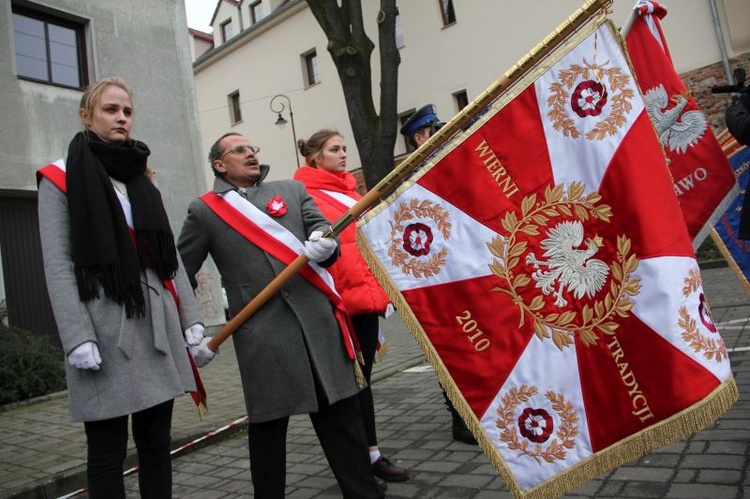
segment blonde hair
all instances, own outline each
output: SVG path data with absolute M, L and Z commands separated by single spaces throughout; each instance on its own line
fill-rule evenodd
M 315 161 L 320 155 L 326 142 L 331 138 L 337 136 L 344 138 L 336 129 L 321 129 L 307 139 L 300 139 L 297 144 L 300 152 L 305 159 L 306 163 L 311 166 L 315 166 Z
M 111 85 L 119 87 L 126 92 L 132 104 L 133 98 L 133 94 L 132 89 L 126 81 L 118 77 L 107 77 L 99 80 L 93 84 L 88 86 L 83 93 L 80 103 L 79 108 L 85 112 L 87 116 L 92 117 L 96 104 L 101 100 L 101 95 L 105 88 Z M 83 122 L 84 130 L 90 127 Z

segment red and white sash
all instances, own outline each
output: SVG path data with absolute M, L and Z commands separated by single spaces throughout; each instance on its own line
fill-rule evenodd
M 65 159 L 59 159 L 44 167 L 40 168 L 37 172 L 37 183 L 40 183 L 42 177 L 46 178 L 62 191 L 67 193 L 66 170 Z M 188 348 L 187 351 L 197 388 L 197 392 L 190 392 L 202 418 L 203 411 L 207 408 L 207 394 L 195 363 Z M 129 201 L 118 189 L 114 189 L 123 211 L 130 233 L 132 239 L 135 245 L 132 211 L 132 207 Z M 180 309 L 180 301 L 173 280 L 162 280 L 164 287 L 168 290 L 172 297 L 178 310 Z
M 358 200 L 344 193 L 330 190 L 313 188 L 308 188 L 308 193 L 315 199 L 319 198 L 326 201 L 343 213 L 346 213 L 351 207 L 355 205 Z M 386 339 L 380 327 L 379 326 L 376 347 L 378 354 L 378 359 L 382 359 L 386 352 Z
M 209 192 L 200 197 L 215 214 L 246 239 L 286 265 L 291 264 L 304 249 L 304 244 L 292 233 L 235 191 L 229 191 L 221 195 L 214 192 Z M 298 272 L 309 282 L 328 297 L 334 307 L 334 311 L 349 357 L 355 360 L 355 346 L 350 318 L 346 312 L 340 296 L 336 290 L 332 277 L 326 270 L 313 262 L 309 263 Z
M 330 190 L 313 188 L 308 188 L 308 193 L 314 198 L 320 198 L 325 200 L 338 209 L 343 212 L 347 211 L 356 204 L 357 200 L 344 193 Z

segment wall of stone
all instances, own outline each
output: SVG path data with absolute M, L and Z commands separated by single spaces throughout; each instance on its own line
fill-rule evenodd
M 726 128 L 724 117 L 724 112 L 731 100 L 733 94 L 711 94 L 711 87 L 717 85 L 727 85 L 723 64 L 720 62 L 684 73 L 680 75 L 683 81 L 694 96 L 698 104 L 709 119 L 715 133 L 718 133 Z M 737 66 L 742 66 L 750 73 L 750 51 L 734 58 L 730 59 L 730 68 L 733 72 Z

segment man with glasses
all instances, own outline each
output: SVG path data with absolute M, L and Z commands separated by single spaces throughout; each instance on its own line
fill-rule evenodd
M 258 163 L 258 149 L 240 134 L 230 133 L 221 137 L 210 149 L 209 160 L 216 177 L 212 191 L 191 203 L 178 242 L 178 247 L 188 275 L 196 286 L 195 276 L 209 253 L 217 266 L 227 293 L 230 314 L 235 315 L 302 252 L 311 261 L 234 333 L 233 338 L 250 423 L 248 431 L 252 481 L 256 498 L 281 498 L 285 491 L 286 437 L 289 415 L 308 413 L 344 497 L 377 498 L 384 496 L 384 489 L 373 477 L 358 398 L 357 368 L 347 315 L 324 267 L 331 265 L 338 256 L 337 240 L 321 237 L 329 225 L 301 183 L 290 180 L 264 183 L 269 167 Z M 200 365 L 204 360 L 198 354 L 195 361 Z

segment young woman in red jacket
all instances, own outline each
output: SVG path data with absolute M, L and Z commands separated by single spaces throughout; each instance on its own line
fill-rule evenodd
M 372 274 L 355 243 L 355 225 L 351 224 L 340 233 L 341 256 L 333 266 L 327 268 L 351 318 L 365 362 L 363 372 L 369 385 L 359 394 L 374 474 L 384 480 L 394 482 L 408 480 L 408 470 L 396 466 L 379 452 L 376 433 L 374 406 L 370 382 L 378 342 L 379 324 L 379 315 L 384 315 L 390 306 L 389 299 Z M 332 222 L 338 220 L 361 196 L 357 193 L 355 177 L 346 170 L 347 162 L 346 146 L 343 138 L 336 130 L 324 129 L 315 133 L 307 140 L 299 140 L 298 147 L 307 164 L 295 171 L 294 179 L 303 183 L 325 217 Z

